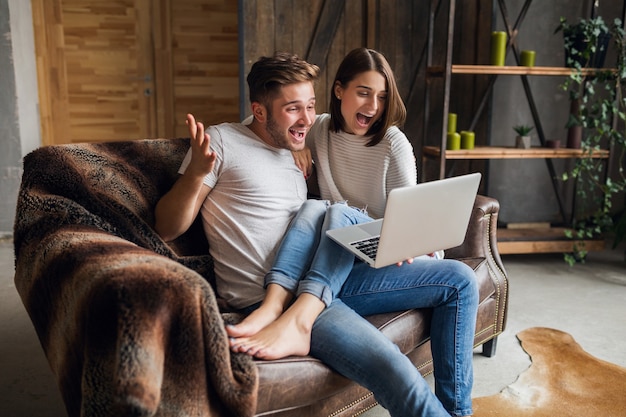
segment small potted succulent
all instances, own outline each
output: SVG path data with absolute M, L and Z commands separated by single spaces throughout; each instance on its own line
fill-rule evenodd
M 519 148 L 529 149 L 531 146 L 531 138 L 529 134 L 532 131 L 533 127 L 524 125 L 513 126 L 513 130 L 517 133 L 516 140 L 516 147 Z

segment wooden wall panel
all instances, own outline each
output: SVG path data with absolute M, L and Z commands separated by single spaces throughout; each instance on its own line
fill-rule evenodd
M 144 94 L 144 89 L 152 90 L 152 65 L 146 67 L 144 59 L 141 38 L 150 38 L 140 31 L 148 28 L 139 24 L 142 14 L 139 7 L 135 8 L 135 0 L 120 0 L 98 3 L 87 0 L 64 0 L 62 6 L 65 47 L 68 82 L 70 141 L 94 141 L 151 136 L 150 118 L 145 114 L 150 98 L 148 91 Z
M 184 119 L 187 112 L 197 113 L 207 124 L 239 119 L 237 4 L 227 0 L 176 0 L 143 0 L 32 0 L 44 144 L 183 136 L 187 135 Z
M 194 114 L 207 125 L 239 120 L 239 65 L 238 42 L 237 3 L 230 0 L 176 0 L 171 7 L 171 21 L 174 112 L 174 136 L 188 136 L 184 115 L 190 112 Z
M 316 88 L 317 112 L 327 111 L 329 100 L 328 94 L 338 65 L 348 51 L 365 43 L 367 32 L 364 28 L 367 23 L 367 3 L 362 0 L 329 1 L 315 0 L 304 2 L 296 2 L 285 0 L 262 1 L 240 0 L 240 11 L 243 23 L 240 33 L 242 44 L 242 66 L 240 70 L 242 112 L 246 115 L 250 114 L 247 90 L 245 79 L 252 65 L 259 57 L 270 55 L 276 51 L 288 51 L 296 54 L 319 66 L 323 70 Z M 339 16 L 339 25 L 334 33 L 329 34 L 319 30 L 326 24 L 322 17 L 324 12 L 333 16 Z M 319 49 L 309 57 L 310 52 L 315 49 L 314 40 L 327 37 L 331 38 L 330 46 L 321 51 L 327 57 L 320 62 L 317 58 Z
M 69 133 L 69 120 L 67 110 L 68 105 L 66 71 L 62 13 L 60 3 L 47 0 L 32 0 L 33 25 L 34 31 L 37 72 L 39 92 L 40 119 L 43 145 L 52 145 L 55 141 L 67 138 Z
M 36 53 L 38 57 L 38 72 L 43 143 L 48 144 L 125 139 L 151 136 L 154 119 L 150 94 L 144 94 L 145 90 L 152 91 L 152 62 L 150 45 L 150 0 L 117 0 L 105 2 L 82 0 L 33 0 L 33 19 L 35 26 Z
M 352 49 L 362 46 L 376 48 L 387 57 L 395 71 L 404 97 L 408 98 L 410 89 L 414 82 L 418 59 L 417 55 L 418 45 L 423 44 L 426 35 L 425 28 L 426 17 L 423 13 L 423 2 L 415 2 L 411 0 L 367 0 L 321 1 L 302 3 L 279 0 L 260 2 L 252 0 L 239 0 L 244 23 L 241 33 L 243 40 L 243 54 L 245 65 L 241 70 L 242 77 L 246 75 L 251 65 L 259 56 L 269 54 L 276 50 L 289 50 L 320 66 L 323 70 L 316 90 L 318 112 L 328 111 L 329 93 L 336 70 L 344 56 Z M 331 33 L 320 32 L 320 28 L 332 26 L 324 20 L 329 10 L 340 15 L 338 27 Z M 323 60 L 318 59 L 319 53 L 308 54 L 315 49 L 315 42 L 326 42 L 327 38 L 331 39 Z M 289 16 L 296 16 L 304 11 L 309 17 L 300 19 L 296 29 L 288 20 Z M 291 41 L 296 34 L 305 39 L 297 42 Z M 295 30 L 295 34 L 289 34 L 289 30 Z M 245 111 L 249 114 L 247 101 Z M 247 100 L 247 96 L 242 96 L 242 100 Z
M 245 79 L 252 65 L 259 57 L 271 55 L 276 51 L 287 51 L 306 58 L 319 23 L 319 17 L 325 2 L 333 7 L 333 2 L 328 3 L 323 0 L 312 0 L 305 2 L 296 2 L 285 0 L 259 1 L 249 0 L 240 0 L 239 12 L 242 13 L 241 19 L 243 23 L 240 33 L 242 45 L 242 65 L 240 69 L 240 89 L 241 110 L 244 116 L 250 115 L 249 98 Z M 327 96 L 327 62 L 318 62 L 310 61 L 321 66 L 323 70 L 319 82 L 316 86 L 317 112 L 323 111 L 327 106 L 328 101 Z M 329 57 L 338 49 L 337 54 L 344 55 L 346 50 L 343 45 L 336 46 L 333 42 L 329 53 Z M 347 0 L 346 3 L 363 3 L 358 0 Z M 346 15 L 342 8 L 341 15 Z M 334 73 L 329 76 L 334 77 Z
M 173 54 L 174 46 L 172 40 L 172 0 L 162 0 L 154 5 L 152 18 L 153 34 L 152 39 L 153 43 L 154 59 L 156 119 L 156 128 L 158 137 L 175 137 L 175 127 L 176 121 L 174 99 L 174 81 Z
M 285 0 L 132 0 L 31 0 L 33 7 L 43 135 L 45 144 L 73 141 L 130 139 L 142 137 L 186 136 L 185 113 L 192 112 L 207 124 L 236 120 L 250 113 L 245 78 L 254 60 L 278 50 L 291 51 L 305 58 L 318 60 L 323 72 L 316 87 L 318 113 L 327 111 L 331 84 L 337 67 L 347 52 L 358 46 L 372 47 L 386 55 L 395 73 L 410 116 L 404 128 L 418 154 L 428 138 L 422 137 L 426 31 L 428 2 L 407 0 L 312 0 L 304 2 Z M 455 63 L 477 63 L 488 51 L 491 11 L 491 0 L 470 0 L 457 3 L 457 36 L 454 53 Z M 469 91 L 465 82 L 463 92 L 452 96 L 460 98 L 458 114 L 470 114 L 464 108 L 476 105 L 480 84 L 478 80 Z M 430 0 L 440 10 L 437 37 L 441 39 L 447 0 Z M 336 26 L 328 16 L 338 19 Z M 471 57 L 468 51 L 477 51 Z

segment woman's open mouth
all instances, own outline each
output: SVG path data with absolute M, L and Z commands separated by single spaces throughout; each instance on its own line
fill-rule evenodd
M 356 116 L 357 121 L 360 126 L 364 127 L 368 127 L 370 123 L 373 118 L 365 115 L 361 113 L 357 113 Z

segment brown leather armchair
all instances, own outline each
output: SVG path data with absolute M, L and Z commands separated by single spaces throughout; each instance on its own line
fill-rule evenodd
M 275 416 L 349 416 L 374 406 L 375 400 L 370 392 L 334 372 L 312 357 L 292 357 L 271 361 L 254 360 L 242 354 L 230 354 L 221 314 L 212 288 L 213 280 L 212 262 L 200 223 L 196 222 L 189 232 L 168 245 L 153 231 L 155 202 L 170 188 L 177 176 L 177 169 L 190 144 L 186 138 L 53 146 L 38 149 L 25 157 L 15 223 L 16 287 L 30 316 L 59 385 L 69 415 L 109 416 L 130 415 L 170 416 L 187 415 L 219 416 L 240 415 Z M 508 300 L 507 276 L 496 247 L 496 228 L 499 206 L 496 200 L 478 195 L 464 244 L 446 252 L 446 257 L 462 260 L 475 270 L 481 292 L 475 340 L 485 356 L 494 355 L 498 335 L 504 330 Z M 430 310 L 412 310 L 368 317 L 382 332 L 395 342 L 425 376 L 433 371 L 429 340 Z

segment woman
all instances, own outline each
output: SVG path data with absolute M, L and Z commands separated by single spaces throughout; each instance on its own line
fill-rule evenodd
M 294 219 L 278 251 L 274 265 L 266 276 L 266 295 L 263 303 L 238 325 L 228 327 L 232 350 L 267 359 L 310 353 L 341 373 L 373 391 L 378 401 L 395 416 L 428 415 L 471 415 L 472 358 L 473 340 L 478 296 L 473 270 L 458 261 L 448 260 L 439 261 L 427 256 L 399 267 L 371 268 L 338 246 L 325 235 L 325 230 L 368 221 L 383 216 L 386 198 L 392 188 L 416 184 L 416 168 L 412 149 L 406 137 L 399 129 L 407 114 L 386 59 L 376 51 L 360 48 L 349 52 L 339 67 L 332 87 L 330 114 L 319 115 L 307 138 L 315 165 L 322 200 L 307 200 Z M 409 360 L 362 316 L 412 308 L 433 308 L 432 339 L 437 399 Z M 349 204 L 332 204 L 339 201 Z

